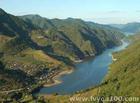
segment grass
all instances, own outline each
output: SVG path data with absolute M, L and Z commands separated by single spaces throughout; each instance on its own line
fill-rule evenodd
M 52 69 L 60 67 L 63 69 L 65 68 L 62 68 L 66 66 L 65 65 L 64 63 L 53 58 L 49 56 L 42 51 L 40 50 L 36 50 L 29 48 L 27 49 L 26 49 L 22 51 L 15 55 L 4 55 L 2 58 L 2 59 L 5 64 L 7 68 L 20 68 L 24 71 L 30 75 L 30 73 L 33 74 L 41 70 L 42 69 Z
M 106 78 L 106 82 L 107 80 L 108 82 L 109 83 L 102 87 L 101 94 L 110 95 L 115 95 L 132 96 L 140 96 L 140 86 L 139 88 L 140 78 L 139 79 L 140 71 L 140 42 L 138 39 L 137 41 L 129 46 L 126 50 L 114 54 L 114 57 L 117 58 L 117 61 L 112 64 L 110 69 L 109 74 Z

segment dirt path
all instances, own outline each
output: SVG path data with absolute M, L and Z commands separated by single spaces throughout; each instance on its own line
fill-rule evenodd
M 17 89 L 5 91 L 0 91 L 0 93 L 7 93 L 19 91 L 26 89 L 24 88 L 19 88 L 21 89 Z

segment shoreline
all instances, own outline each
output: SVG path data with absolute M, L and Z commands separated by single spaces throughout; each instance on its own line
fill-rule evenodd
M 45 87 L 49 87 L 57 85 L 63 82 L 64 81 L 60 80 L 60 78 L 62 75 L 71 74 L 74 70 L 74 68 L 71 68 L 71 69 L 63 71 L 60 71 L 50 79 L 51 81 L 51 83 L 46 83 L 42 86 Z M 82 63 L 83 62 L 90 59 L 92 59 L 96 56 L 87 56 L 86 58 L 78 60 L 79 61 L 73 61 L 74 64 Z
M 74 70 L 74 68 L 71 68 L 73 69 L 62 71 L 60 71 L 50 79 L 51 81 L 51 83 L 46 83 L 42 86 L 45 87 L 49 87 L 57 85 L 63 82 L 64 81 L 60 80 L 60 78 L 62 75 L 71 74 Z M 74 64 L 78 64 L 83 62 L 87 60 L 94 59 L 95 58 L 95 54 L 94 56 L 92 55 L 90 56 L 88 56 L 83 59 L 77 60 L 78 61 L 73 61 Z
M 73 61 L 73 64 L 78 64 L 86 61 L 92 59 L 93 59 L 98 55 L 89 55 L 91 56 L 86 56 L 86 57 L 82 59 L 76 60 Z
M 63 71 L 60 71 L 55 75 L 51 78 L 50 77 L 51 82 L 50 83 L 46 83 L 42 86 L 45 87 L 50 87 L 56 85 L 57 85 L 63 82 L 64 81 L 60 80 L 60 77 L 63 75 L 72 73 L 74 70 L 74 68 L 71 69 Z M 87 60 L 93 59 L 98 55 L 91 55 L 89 56 L 88 56 L 83 59 L 81 59 L 73 61 L 74 64 L 78 64 L 83 62 Z M 117 59 L 113 57 L 113 53 L 112 55 L 112 61 L 116 61 Z
M 69 74 L 70 74 L 75 70 L 71 69 L 70 70 L 66 70 L 61 72 L 61 71 L 53 77 L 51 78 L 52 82 L 52 83 L 45 84 L 42 86 L 46 87 L 50 87 L 56 85 L 57 85 L 63 82 L 64 81 L 60 80 L 60 78 L 62 75 Z

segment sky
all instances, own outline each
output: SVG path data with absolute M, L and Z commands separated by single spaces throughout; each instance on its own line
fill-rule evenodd
M 83 19 L 87 21 L 92 21 L 97 23 L 106 24 L 122 24 L 130 22 L 140 22 L 140 0 L 0 0 L 0 8 L 4 9 L 7 12 L 18 16 L 30 14 L 38 14 L 41 16 L 49 18 L 57 18 L 64 19 L 70 17 L 75 18 L 79 18 Z

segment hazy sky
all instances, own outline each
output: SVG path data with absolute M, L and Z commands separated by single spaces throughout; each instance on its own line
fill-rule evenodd
M 70 17 L 77 18 L 81 18 L 85 20 L 93 21 L 95 22 L 108 24 L 109 23 L 122 23 L 133 22 L 137 21 L 140 22 L 140 0 L 0 0 L 0 8 L 4 9 L 7 12 L 16 15 L 34 14 L 38 14 L 44 17 L 51 18 L 65 18 Z

